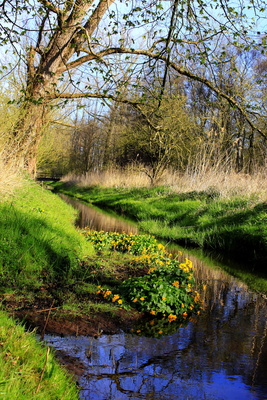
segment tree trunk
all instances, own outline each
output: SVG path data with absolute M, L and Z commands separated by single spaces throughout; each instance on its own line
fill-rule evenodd
M 249 146 L 248 153 L 249 157 L 248 164 L 248 173 L 251 174 L 253 173 L 254 159 L 254 131 L 252 131 L 250 136 L 249 137 Z
M 41 104 L 36 104 L 33 102 L 25 102 L 22 107 L 18 120 L 10 136 L 6 146 L 6 163 L 11 162 L 19 168 L 27 169 L 32 177 L 35 177 L 36 173 L 36 166 L 37 152 L 41 137 L 44 120 L 45 107 Z

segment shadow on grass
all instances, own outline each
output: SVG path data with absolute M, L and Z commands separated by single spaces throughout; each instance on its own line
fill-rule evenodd
M 38 287 L 44 283 L 61 282 L 67 281 L 74 272 L 78 264 L 78 260 L 73 245 L 73 238 L 62 229 L 52 226 L 43 219 L 21 212 L 11 205 L 0 208 L 0 231 L 1 235 L 0 258 L 0 281 L 3 286 L 10 286 L 22 287 L 33 286 Z

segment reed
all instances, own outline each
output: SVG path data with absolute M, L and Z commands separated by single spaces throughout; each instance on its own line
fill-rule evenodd
M 259 201 L 267 201 L 267 175 L 266 168 L 259 169 L 252 174 L 237 173 L 230 169 L 225 169 L 219 166 L 208 167 L 203 165 L 196 167 L 192 166 L 187 168 L 185 172 L 181 173 L 174 170 L 167 170 L 164 174 L 157 182 L 157 186 L 165 186 L 175 193 L 185 193 L 195 191 L 208 191 L 212 190 L 217 192 L 221 198 L 230 198 L 234 196 L 256 196 Z M 105 171 L 97 172 L 88 172 L 83 175 L 77 175 L 70 173 L 62 178 L 62 182 L 69 182 L 82 187 L 87 187 L 99 185 L 103 187 L 138 188 L 150 188 L 150 180 L 142 170 L 142 167 L 130 166 L 124 169 L 113 167 Z
M 23 181 L 21 173 L 20 174 L 14 164 L 9 163 L 9 164 L 4 163 L 4 155 L 3 151 L 1 152 L 0 153 L 0 202 L 8 198 L 13 195 L 15 191 L 19 189 L 22 185 L 22 181 Z

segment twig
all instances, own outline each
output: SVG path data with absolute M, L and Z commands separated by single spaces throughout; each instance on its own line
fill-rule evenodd
M 39 313 L 53 310 L 58 308 L 60 307 L 52 307 L 50 308 L 41 310 L 37 310 L 36 313 Z
M 43 330 L 41 334 L 41 340 L 45 339 L 44 338 L 45 331 L 47 326 L 51 311 L 53 309 L 54 299 L 51 306 L 52 307 L 48 309 L 48 313 L 45 323 Z
M 42 370 L 39 382 L 35 393 L 39 393 L 38 392 L 40 389 L 41 384 L 44 374 L 47 364 L 48 360 L 48 358 L 50 351 L 50 347 L 47 347 L 45 362 Z

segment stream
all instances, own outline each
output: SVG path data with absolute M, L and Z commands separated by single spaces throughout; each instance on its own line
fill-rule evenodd
M 250 291 L 246 285 L 225 272 L 218 265 L 208 266 L 204 262 L 189 253 L 188 257 L 194 262 L 196 282 L 204 284 L 201 294 L 205 301 L 204 309 L 194 322 L 190 322 L 173 333 L 159 338 L 134 335 L 122 332 L 116 335 L 101 335 L 97 339 L 83 336 L 77 337 L 64 337 L 45 335 L 44 340 L 51 346 L 59 350 L 63 350 L 86 366 L 85 373 L 79 378 L 80 400 L 124 400 L 129 399 L 178 400 L 216 400 L 267 400 L 267 298 Z M 77 226 L 100 230 L 138 233 L 137 228 L 126 221 L 104 213 L 97 209 L 61 195 L 62 198 L 80 210 Z

